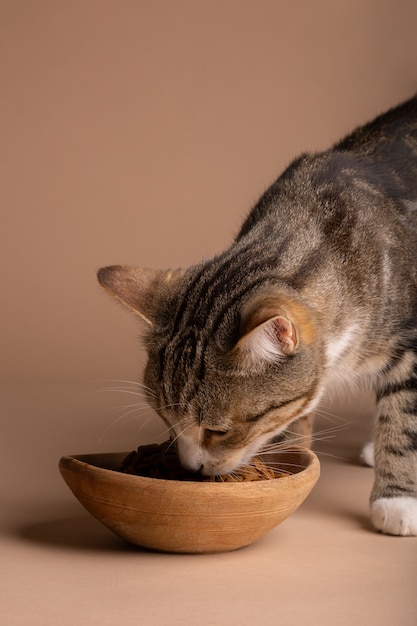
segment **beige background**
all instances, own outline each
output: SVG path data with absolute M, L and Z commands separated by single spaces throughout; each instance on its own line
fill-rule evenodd
M 301 0 L 121 1 L 0 0 L 0 117 L 1 303 L 2 456 L 4 538 L 1 601 L 4 624 L 108 624 L 133 618 L 144 624 L 252 624 L 255 619 L 266 624 L 368 624 L 416 624 L 417 539 L 397 540 L 372 534 L 366 521 L 367 497 L 373 473 L 352 463 L 367 428 L 359 419 L 373 410 L 366 396 L 333 405 L 330 425 L 347 428 L 322 450 L 339 458 L 322 455 L 323 477 L 308 502 L 292 519 L 255 547 L 232 555 L 187 558 L 141 553 L 127 548 L 83 513 L 64 486 L 55 467 L 60 454 L 128 449 L 137 444 L 142 420 L 116 407 L 129 403 L 122 392 L 99 392 L 117 385 L 107 380 L 139 378 L 143 362 L 136 320 L 112 302 L 96 285 L 95 272 L 100 266 L 119 262 L 159 267 L 186 266 L 227 246 L 260 193 L 300 151 L 323 149 L 354 127 L 417 91 L 417 3 L 413 0 Z M 140 437 L 153 439 L 162 431 L 146 409 Z

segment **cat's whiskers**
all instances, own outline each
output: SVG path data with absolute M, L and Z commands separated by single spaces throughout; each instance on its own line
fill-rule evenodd
M 321 405 L 315 409 L 315 415 L 329 422 L 334 423 L 341 423 L 347 425 L 351 423 L 338 414 L 328 410 L 326 410 L 325 406 Z
M 301 469 L 306 466 L 301 463 L 297 463 L 293 461 L 286 461 L 283 459 L 275 458 L 271 458 L 268 456 L 272 453 L 268 453 L 264 456 L 262 456 L 264 463 L 268 469 L 278 469 L 283 467 L 283 466 L 296 468 Z M 281 452 L 287 454 L 292 452 L 296 453 L 299 451 L 296 449 L 287 448 L 289 449 L 277 451 L 278 455 Z
M 109 426 L 107 427 L 99 438 L 99 443 L 103 443 L 102 442 L 106 435 L 120 423 L 122 422 L 127 423 L 139 417 L 143 414 L 149 413 L 149 407 L 137 405 L 129 405 L 126 407 L 116 407 L 119 409 L 128 408 L 130 410 L 125 411 L 111 422 Z M 150 413 L 144 422 L 142 422 L 140 426 L 140 431 L 151 420 L 158 416 L 152 413 Z M 130 408 L 132 406 L 135 408 Z M 138 416 L 139 410 L 140 412 Z
M 262 455 L 277 454 L 281 453 L 284 454 L 292 451 L 297 452 L 297 446 L 302 446 L 310 442 L 312 438 L 314 443 L 321 441 L 326 441 L 335 437 L 337 433 L 347 429 L 347 426 L 339 425 L 315 432 L 312 436 L 308 435 L 303 435 L 290 431 L 289 429 L 284 433 L 285 439 L 280 441 L 274 441 L 264 444 L 258 452 Z M 348 459 L 329 453 L 321 451 L 314 451 L 319 456 L 326 456 L 347 462 Z M 280 466 L 280 460 L 275 462 Z M 268 462 L 273 462 L 272 460 L 268 459 Z
M 138 387 L 142 389 L 146 389 L 151 392 L 154 393 L 152 389 L 144 383 L 142 381 L 125 379 L 105 379 L 101 382 L 108 383 L 114 383 L 119 384 L 121 383 L 129 386 Z
M 140 381 L 133 381 L 121 379 L 108 379 L 103 381 L 103 383 L 111 383 L 111 386 L 107 387 L 102 387 L 100 391 L 124 392 L 146 398 L 156 398 L 156 394 L 154 390 Z
M 171 433 L 175 433 L 175 439 L 177 439 L 180 433 L 176 433 L 176 432 L 175 428 L 179 426 L 183 429 L 182 430 L 181 432 L 189 428 L 193 425 L 194 421 L 192 417 L 193 416 L 186 416 L 180 420 L 176 421 L 176 423 L 172 425 L 171 425 L 160 434 L 161 437 L 168 435 L 169 435 L 171 439 Z M 186 423 L 190 422 L 186 428 L 182 428 L 183 425 L 188 424 Z
M 181 435 L 195 425 L 195 422 L 192 416 L 188 416 L 188 417 L 181 421 L 188 420 L 192 421 L 189 425 L 184 428 L 182 428 L 180 432 L 176 434 L 175 438 L 171 438 L 169 445 L 167 449 L 170 449 L 174 444 L 175 446 L 176 442 Z
M 111 411 L 123 411 L 104 430 L 98 440 L 101 444 L 103 440 L 118 424 L 123 423 L 125 424 L 135 419 L 142 420 L 139 426 L 135 431 L 136 433 L 141 431 L 150 421 L 155 419 L 159 421 L 160 417 L 151 408 L 149 404 L 149 399 L 155 395 L 153 391 L 148 388 L 142 382 L 118 379 L 110 380 L 108 379 L 101 382 L 106 384 L 111 383 L 111 386 L 104 386 L 99 389 L 93 391 L 90 393 L 106 393 L 110 392 L 114 394 L 133 395 L 139 400 L 134 403 L 117 405 L 109 407 Z M 143 414 L 147 416 L 145 420 L 142 421 Z
M 98 391 L 104 392 L 109 391 L 115 393 L 129 393 L 138 396 L 142 398 L 154 398 L 156 397 L 155 393 L 141 387 L 130 387 L 126 385 L 114 385 L 111 387 L 104 387 Z
M 315 441 L 327 440 L 335 437 L 337 433 L 348 429 L 348 425 L 339 425 L 330 427 L 326 429 L 321 429 L 316 431 L 310 435 L 303 435 L 289 429 L 286 429 L 283 434 L 287 440 L 283 441 L 274 441 L 264 444 L 262 450 L 271 447 L 275 450 L 277 446 L 285 447 L 288 440 L 289 444 L 295 445 L 295 443 L 308 441 L 311 437 Z
M 293 452 L 300 452 L 298 447 L 293 448 L 289 447 L 285 447 L 285 445 L 281 445 L 281 447 L 271 448 L 266 451 L 262 450 L 258 453 L 264 455 L 273 454 L 277 454 L 281 453 L 283 454 Z M 318 456 L 324 456 L 332 458 L 346 462 L 350 462 L 348 458 L 333 454 L 321 451 L 316 450 L 315 453 Z M 282 462 L 277 461 L 278 465 Z
M 147 419 L 143 421 L 135 432 L 136 433 L 140 432 L 150 420 L 158 419 L 168 427 L 159 434 L 161 438 L 167 436 L 171 439 L 171 442 L 175 442 L 178 437 L 178 426 L 182 428 L 182 432 L 192 426 L 194 419 L 190 414 L 181 419 L 176 419 L 175 424 L 170 424 L 167 418 L 163 417 L 163 412 L 178 409 L 184 408 L 184 404 L 177 402 L 158 406 L 158 412 L 153 409 L 149 402 L 152 398 L 156 399 L 158 394 L 142 383 L 137 381 L 123 380 L 106 381 L 107 382 L 116 383 L 109 387 L 104 387 L 101 391 L 108 392 L 120 393 L 137 396 L 141 401 L 129 404 L 125 404 L 115 407 L 118 410 L 124 410 L 123 414 L 116 418 L 104 432 L 100 439 L 100 442 L 110 430 L 123 420 L 130 421 L 132 414 L 139 418 L 143 415 L 147 415 Z

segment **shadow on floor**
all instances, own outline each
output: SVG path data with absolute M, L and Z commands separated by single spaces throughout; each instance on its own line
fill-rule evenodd
M 26 541 L 51 547 L 73 550 L 132 552 L 142 551 L 141 549 L 126 542 L 119 538 L 92 517 L 85 515 L 38 522 L 17 529 L 16 534 Z

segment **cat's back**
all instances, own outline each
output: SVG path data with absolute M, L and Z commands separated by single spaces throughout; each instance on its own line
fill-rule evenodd
M 313 154 L 304 154 L 290 164 L 284 172 L 264 193 L 243 224 L 237 239 L 242 238 L 264 221 L 269 229 L 276 222 L 278 226 L 276 234 L 285 233 L 289 223 L 292 232 L 303 225 L 306 230 L 313 223 L 320 225 L 320 221 L 332 223 L 324 228 L 331 234 L 333 227 L 340 232 L 340 222 L 351 223 L 354 216 L 357 223 L 379 221 L 380 225 L 401 227 L 401 223 L 417 227 L 417 96 L 378 117 L 373 121 L 359 128 L 325 152 Z
M 375 182 L 387 195 L 395 200 L 408 202 L 417 201 L 417 96 L 379 116 L 371 122 L 357 129 L 332 148 L 336 152 L 349 153 L 355 156 L 363 166 L 365 174 L 373 178 Z
M 412 152 L 416 150 L 417 134 L 417 95 L 412 98 L 380 115 L 370 122 L 359 127 L 335 145 L 334 149 L 340 151 L 349 151 L 370 159 L 384 161 L 389 161 L 398 157 L 401 159 L 410 152 L 412 158 Z
M 236 240 L 237 247 L 250 244 L 252 253 L 258 259 L 275 253 L 275 270 L 277 279 L 316 303 L 318 308 L 328 307 L 333 298 L 348 311 L 358 307 L 368 307 L 370 316 L 385 315 L 387 320 L 417 303 L 417 97 L 381 116 L 323 153 L 303 155 L 293 162 L 262 196 L 245 221 Z M 404 294 L 409 294 L 407 307 Z

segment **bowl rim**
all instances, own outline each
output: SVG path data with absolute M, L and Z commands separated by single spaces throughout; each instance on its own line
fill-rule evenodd
M 195 489 L 197 484 L 199 490 L 222 490 L 239 489 L 250 490 L 269 489 L 279 481 L 280 486 L 292 481 L 306 480 L 308 476 L 311 481 L 317 481 L 320 474 L 320 463 L 318 457 L 312 450 L 299 446 L 292 446 L 284 451 L 290 454 L 303 454 L 306 459 L 306 465 L 299 471 L 269 479 L 254 481 L 238 481 L 232 482 L 201 481 L 155 478 L 127 473 L 90 462 L 88 460 L 118 458 L 123 459 L 130 452 L 120 452 L 86 453 L 62 456 L 59 461 L 59 469 L 74 471 L 81 474 L 85 472 L 99 474 L 108 479 L 114 478 L 130 484 L 137 483 L 137 487 L 148 485 L 162 488 L 181 489 Z

